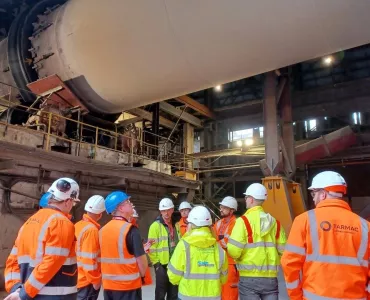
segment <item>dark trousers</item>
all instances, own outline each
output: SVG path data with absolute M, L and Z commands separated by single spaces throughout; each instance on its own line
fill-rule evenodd
M 252 277 L 243 277 L 241 276 L 239 280 L 239 299 L 244 300 L 278 300 L 278 282 L 277 278 Z
M 172 285 L 169 281 L 169 279 L 167 273 L 167 265 L 159 265 L 159 264 L 154 266 L 155 270 L 156 280 L 155 296 L 155 300 L 177 300 L 178 298 L 178 286 L 176 285 Z M 167 299 L 166 297 L 167 294 Z
M 77 299 L 80 300 L 97 300 L 99 294 L 100 288 L 99 290 L 95 290 L 92 284 L 90 284 L 86 286 L 78 289 Z
M 139 289 L 126 291 L 105 290 L 104 291 L 104 300 L 142 300 L 142 292 L 140 287 Z

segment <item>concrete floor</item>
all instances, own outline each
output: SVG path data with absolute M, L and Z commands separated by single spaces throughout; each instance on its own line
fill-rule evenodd
M 142 288 L 143 300 L 154 300 L 155 285 L 154 284 L 150 286 L 146 286 Z M 279 292 L 280 292 L 279 296 L 279 300 L 287 300 L 290 298 L 288 298 L 283 277 L 282 276 L 280 271 L 279 274 Z M 0 292 L 0 299 L 4 299 L 7 294 L 6 292 Z M 99 296 L 99 300 L 103 300 L 103 293 L 101 292 Z M 152 271 L 152 276 L 153 280 L 155 280 L 155 276 Z
M 279 272 L 279 300 L 289 300 L 286 289 L 284 279 L 282 275 L 282 272 Z M 154 300 L 155 287 L 154 283 L 153 285 L 143 287 L 142 290 L 143 300 Z M 103 296 L 101 291 L 98 300 L 103 300 Z M 152 267 L 151 272 L 152 270 L 152 276 L 154 282 L 155 280 L 155 276 Z

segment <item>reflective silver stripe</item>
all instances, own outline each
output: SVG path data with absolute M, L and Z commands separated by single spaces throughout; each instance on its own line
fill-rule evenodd
M 69 249 L 60 247 L 47 246 L 45 249 L 45 254 L 48 255 L 66 256 L 70 255 L 69 254 Z
M 357 257 L 342 256 L 332 255 L 328 255 L 320 254 L 318 232 L 316 220 L 316 215 L 314 210 L 310 210 L 308 213 L 310 229 L 310 233 L 312 242 L 312 254 L 307 255 L 306 260 L 307 261 L 321 262 L 326 263 L 339 264 L 368 267 L 369 263 L 367 259 L 364 259 L 368 242 L 368 228 L 367 223 L 364 219 L 360 218 L 361 224 L 361 242 L 357 253 Z
M 184 272 L 182 271 L 177 270 L 170 262 L 168 265 L 168 270 L 169 270 L 174 274 L 179 276 L 183 276 L 184 274 Z
M 77 252 L 76 255 L 83 258 L 94 259 L 98 257 L 99 253 L 100 252 L 95 253 L 83 252 L 79 251 L 81 252 Z
M 237 269 L 240 270 L 250 270 L 267 271 L 278 271 L 278 266 L 271 265 L 259 266 L 253 265 L 237 264 Z
M 186 268 L 184 277 L 187 278 L 190 274 L 191 265 L 190 260 L 190 246 L 184 239 L 183 241 L 185 248 L 185 254 Z
M 11 272 L 7 274 L 4 279 L 5 279 L 5 282 L 12 280 L 18 280 L 22 279 L 20 277 L 20 273 L 18 272 Z
M 201 299 L 210 300 L 221 300 L 221 296 L 202 296 L 204 297 L 198 296 L 188 296 L 184 295 L 179 292 L 179 294 L 178 292 L 179 299 L 184 300 L 197 300 Z
M 304 289 L 303 290 L 303 296 L 308 299 L 313 300 L 339 300 L 344 298 L 336 298 L 321 296 L 315 294 L 308 291 Z M 351 298 L 351 300 L 366 300 L 366 297 L 362 298 Z
M 62 286 L 55 287 L 51 287 L 45 286 L 39 291 L 38 295 L 67 295 L 75 293 L 77 293 L 77 288 L 76 286 L 68 287 L 60 287 Z
M 94 225 L 92 224 L 87 224 L 81 231 L 77 238 L 77 244 L 76 254 L 80 256 L 83 256 L 78 254 L 77 253 L 87 253 L 85 252 L 81 252 L 81 239 L 84 233 L 89 229 L 94 227 Z
M 125 275 L 118 275 L 106 274 L 102 274 L 102 278 L 105 279 L 114 280 L 125 281 L 129 281 L 134 280 L 140 277 L 140 274 L 138 273 L 133 273 L 135 274 Z
M 369 227 L 368 229 L 367 221 L 362 218 L 360 218 L 361 226 L 361 241 L 360 246 L 358 250 L 357 256 L 360 262 L 364 261 L 364 259 L 368 245 L 368 239 Z
M 156 248 L 150 249 L 150 252 L 158 252 L 169 251 L 169 248 L 168 247 L 165 247 L 161 248 Z
M 168 237 L 164 236 L 162 236 L 160 237 L 156 239 L 155 239 L 157 243 L 164 241 L 167 241 L 168 239 Z
M 228 275 L 228 270 L 224 270 L 226 271 L 221 271 L 221 274 L 224 276 Z
M 272 242 L 267 242 L 262 241 L 258 242 L 252 243 L 247 243 L 245 246 L 246 249 L 261 247 L 265 247 L 266 248 L 270 247 L 275 248 L 276 246 L 276 244 Z
M 289 289 L 293 289 L 297 288 L 300 283 L 300 280 L 298 279 L 292 282 L 286 282 L 286 288 Z
M 370 292 L 370 284 L 369 282 L 366 288 L 366 291 L 369 292 Z
M 18 253 L 18 251 L 17 247 L 13 246 L 12 250 L 11 251 L 10 255 L 17 255 Z
M 244 249 L 248 249 L 262 247 L 268 248 L 269 247 L 275 248 L 276 246 L 276 244 L 272 242 L 266 242 L 262 241 L 253 243 L 248 243 L 244 244 L 234 240 L 235 239 L 229 239 L 229 243 L 239 248 Z
M 40 282 L 35 278 L 33 273 L 32 272 L 28 279 L 29 284 L 30 284 L 38 290 L 41 290 L 44 286 L 44 284 Z
M 245 244 L 239 242 L 231 238 L 228 240 L 228 244 L 229 243 L 239 248 L 244 249 L 245 245 Z
M 207 280 L 218 279 L 220 278 L 220 274 L 201 274 L 194 273 L 190 274 L 183 277 L 187 279 L 202 280 Z
M 86 270 L 95 270 L 99 267 L 98 266 L 97 264 L 88 264 L 79 262 L 77 263 L 79 267 L 81 267 Z
M 222 247 L 218 245 L 219 257 L 219 271 L 223 270 L 222 269 L 223 264 L 225 259 L 225 252 L 222 248 Z
M 44 224 L 43 224 L 38 237 L 38 245 L 36 253 L 36 260 L 42 260 L 43 254 L 43 241 L 45 237 L 46 232 L 52 220 L 58 217 L 62 217 L 67 218 L 58 212 L 55 212 L 54 214 L 50 216 Z
M 285 247 L 285 251 L 287 251 L 297 254 L 304 256 L 306 255 L 306 251 L 305 248 L 289 244 L 286 244 Z
M 72 265 L 77 263 L 77 261 L 76 257 L 70 257 L 66 259 L 63 265 Z
M 120 258 L 101 258 L 97 260 L 103 263 L 116 264 L 132 264 L 136 262 L 136 258 L 124 259 L 123 263 L 121 258 Z
M 229 238 L 231 236 L 228 234 L 224 234 L 225 239 L 226 238 Z
M 32 260 L 29 255 L 22 255 L 24 256 L 19 256 L 17 257 L 18 263 L 19 264 L 30 263 Z
M 317 256 L 311 255 L 307 255 L 306 260 L 307 262 L 311 261 L 316 262 L 330 263 L 335 264 L 340 264 L 356 266 L 362 266 L 366 267 L 368 266 L 368 262 L 363 260 L 359 262 L 358 258 L 352 257 L 341 256 L 329 255 L 315 255 Z

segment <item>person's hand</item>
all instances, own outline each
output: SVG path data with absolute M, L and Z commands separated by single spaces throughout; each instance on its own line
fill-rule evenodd
M 19 293 L 19 288 L 18 290 L 8 295 L 4 300 L 20 300 Z
M 144 250 L 147 254 L 150 248 L 156 241 L 155 239 L 150 239 L 142 246 L 144 246 Z
M 96 291 L 100 289 L 101 287 L 101 283 L 97 283 L 99 284 L 93 284 L 93 287 Z

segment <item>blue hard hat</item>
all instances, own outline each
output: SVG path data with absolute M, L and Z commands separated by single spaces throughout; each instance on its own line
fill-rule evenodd
M 115 191 L 111 193 L 105 198 L 105 208 L 107 213 L 110 214 L 114 211 L 115 211 L 119 204 L 129 199 L 130 197 L 125 193 L 121 191 Z
M 39 206 L 43 208 L 47 206 L 48 206 L 48 202 L 52 195 L 50 192 L 45 192 L 47 193 L 44 193 L 40 199 L 39 204 Z

